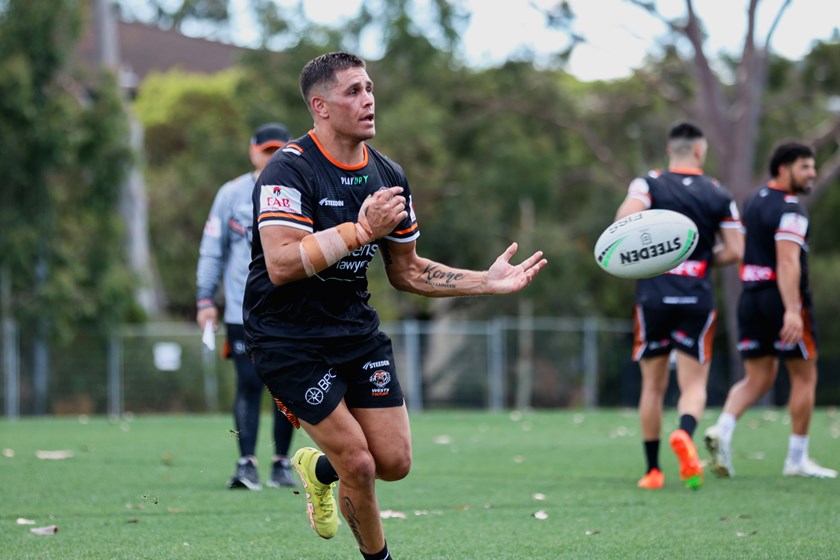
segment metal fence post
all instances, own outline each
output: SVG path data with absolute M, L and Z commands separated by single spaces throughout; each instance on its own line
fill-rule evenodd
M 20 400 L 20 393 L 19 388 L 20 384 L 19 345 L 19 341 L 17 327 L 15 321 L 3 319 L 2 324 L 2 336 L 3 362 L 5 374 L 6 394 L 6 417 L 10 419 L 15 419 L 19 418 Z
M 505 346 L 504 341 L 505 319 L 500 317 L 486 323 L 488 342 L 487 350 L 488 362 L 487 366 L 488 376 L 488 407 L 493 411 L 500 411 L 504 409 L 505 393 L 504 373 L 505 365 Z
M 122 340 L 123 332 L 116 334 L 112 333 L 109 338 L 108 347 L 108 370 L 107 374 L 108 378 L 107 389 L 107 408 L 109 417 L 116 418 L 122 416 L 123 412 L 122 365 Z
M 597 317 L 587 317 L 583 323 L 583 332 L 582 359 L 584 378 L 584 399 L 586 407 L 591 408 L 597 407 L 598 403 L 598 346 L 599 322 Z
M 423 408 L 422 379 L 422 361 L 420 349 L 420 338 L 419 325 L 418 320 L 406 320 L 402 322 L 405 343 L 406 361 L 406 379 L 409 396 L 407 403 L 408 410 L 413 413 L 422 412 Z

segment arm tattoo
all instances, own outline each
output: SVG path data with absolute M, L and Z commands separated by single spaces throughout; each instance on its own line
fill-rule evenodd
M 453 289 L 457 287 L 459 281 L 463 279 L 464 275 L 459 272 L 455 272 L 442 269 L 440 265 L 435 263 L 429 263 L 420 275 L 418 279 L 429 285 L 436 287 Z

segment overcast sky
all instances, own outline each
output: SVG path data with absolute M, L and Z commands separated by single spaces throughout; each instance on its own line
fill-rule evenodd
M 577 48 L 570 62 L 570 71 L 581 80 L 609 79 L 628 75 L 631 68 L 639 66 L 644 57 L 655 45 L 655 37 L 663 35 L 665 28 L 660 21 L 625 0 L 568 0 L 577 17 L 574 29 L 588 40 Z M 542 15 L 534 6 L 547 8 L 557 4 L 558 0 L 460 0 L 473 15 L 463 38 L 466 58 L 471 65 L 480 66 L 497 64 L 513 53 L 526 49 L 545 55 L 564 46 L 564 36 L 559 32 L 547 29 Z M 840 22 L 840 0 L 792 0 L 773 37 L 772 46 L 777 53 L 791 59 L 798 59 L 808 52 L 814 39 L 828 39 Z M 732 52 L 740 51 L 745 29 L 747 0 L 695 0 L 695 10 L 708 27 L 710 55 L 722 49 Z M 308 18 L 315 22 L 333 25 L 355 14 L 362 0 L 306 0 L 305 5 Z M 762 0 L 759 9 L 758 37 L 764 37 L 784 0 Z M 655 3 L 666 17 L 673 17 L 685 13 L 685 0 L 659 0 Z M 236 41 L 245 43 L 256 40 L 256 31 L 243 20 L 237 26 Z M 362 47 L 361 56 L 372 58 L 378 57 L 376 38 L 370 38 Z M 414 0 L 420 14 L 428 0 Z M 280 5 L 294 6 L 298 0 L 277 0 Z M 233 0 L 242 6 L 248 0 Z

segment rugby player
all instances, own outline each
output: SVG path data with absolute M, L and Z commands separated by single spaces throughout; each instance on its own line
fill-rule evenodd
M 647 471 L 637 484 L 642 489 L 658 489 L 664 486 L 665 478 L 659 464 L 659 455 L 664 397 L 669 383 L 670 355 L 675 352 L 676 376 L 680 391 L 678 403 L 679 428 L 670 434 L 669 442 L 679 461 L 681 479 L 688 488 L 697 489 L 702 485 L 703 473 L 692 437 L 706 405 L 706 390 L 717 318 L 711 275 L 712 265 L 725 265 L 739 261 L 743 253 L 743 236 L 737 207 L 728 191 L 716 181 L 704 175 L 702 168 L 707 154 L 708 144 L 701 130 L 694 124 L 682 122 L 670 128 L 667 141 L 668 171 L 653 171 L 630 182 L 627 195 L 616 214 L 616 220 L 645 209 L 660 208 L 679 212 L 691 218 L 698 227 L 698 244 L 688 260 L 667 273 L 637 282 L 633 358 L 640 365 L 642 381 L 639 409 Z
M 740 274 L 742 289 L 738 310 L 739 346 L 746 376 L 731 387 L 719 419 L 705 432 L 705 444 L 712 457 L 710 468 L 719 477 L 733 477 L 731 442 L 736 423 L 743 413 L 774 385 L 780 359 L 784 361 L 790 380 L 789 410 L 791 422 L 788 451 L 782 470 L 784 476 L 836 478 L 838 471 L 821 466 L 809 457 L 808 433 L 815 402 L 818 351 L 817 334 L 809 285 L 807 260 L 809 232 L 808 216 L 798 197 L 812 191 L 816 173 L 814 152 L 809 146 L 796 142 L 779 144 L 770 157 L 769 170 L 772 178 L 747 200 L 744 207 L 744 224 L 746 228 L 746 248 Z
M 261 410 L 261 403 L 265 388 L 245 350 L 242 306 L 251 253 L 250 234 L 253 217 L 252 194 L 256 179 L 274 153 L 290 139 L 291 135 L 285 125 L 278 123 L 267 123 L 257 128 L 251 138 L 249 149 L 249 157 L 254 169 L 224 184 L 216 194 L 201 239 L 197 269 L 197 324 L 203 331 L 209 322 L 214 331 L 218 330 L 218 311 L 214 297 L 220 284 L 224 284 L 224 318 L 226 334 L 225 355 L 234 361 L 237 378 L 233 414 L 240 456 L 228 484 L 229 488 L 261 489 L 257 466 L 256 447 Z M 297 485 L 291 473 L 291 463 L 287 456 L 291 443 L 293 427 L 281 413 L 276 411 L 274 417 L 272 469 L 267 484 L 273 487 Z
M 365 559 L 392 559 L 384 537 L 375 490 L 375 480 L 396 481 L 408 475 L 412 458 L 409 420 L 389 338 L 379 330 L 379 318 L 368 302 L 367 270 L 376 253 L 381 251 L 388 279 L 396 289 L 433 297 L 516 293 L 526 287 L 546 263 L 539 251 L 515 266 L 509 262 L 518 248 L 513 242 L 486 271 L 461 270 L 420 257 L 415 251 L 419 230 L 408 181 L 401 167 L 366 143 L 375 136 L 374 87 L 363 60 L 350 53 L 333 51 L 307 62 L 300 75 L 300 90 L 315 124 L 311 131 L 283 147 L 262 172 L 254 190 L 255 225 L 251 269 L 246 288 L 244 314 L 247 341 L 257 370 L 283 412 L 309 434 L 319 449 L 300 448 L 292 461 L 304 484 L 311 527 L 324 539 L 336 535 L 338 520 L 332 486 L 338 481 L 338 505 Z

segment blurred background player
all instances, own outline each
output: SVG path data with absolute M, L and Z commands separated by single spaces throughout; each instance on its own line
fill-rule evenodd
M 814 407 L 817 378 L 817 337 L 808 278 L 807 256 L 809 232 L 807 215 L 797 196 L 811 192 L 816 174 L 814 153 L 808 145 L 792 142 L 779 145 L 772 154 L 769 166 L 772 179 L 748 199 L 744 207 L 744 224 L 746 228 L 746 248 L 740 276 L 743 288 L 738 307 L 739 349 L 744 362 L 745 377 L 730 388 L 720 419 L 706 431 L 705 443 L 712 456 L 710 467 L 717 476 L 733 477 L 731 442 L 737 420 L 752 404 L 773 387 L 778 372 L 779 358 L 784 360 L 790 379 L 789 410 L 792 424 L 788 452 L 783 469 L 784 476 L 836 478 L 837 471 L 820 466 L 809 457 L 808 444 L 809 426 Z
M 249 153 L 254 169 L 224 184 L 217 193 L 203 232 L 197 269 L 197 322 L 202 332 L 209 321 L 214 331 L 218 329 L 218 311 L 213 298 L 221 281 L 224 285 L 225 319 L 227 337 L 224 354 L 233 359 L 237 376 L 236 393 L 233 410 L 240 454 L 235 473 L 228 482 L 228 488 L 261 489 L 255 453 L 262 401 L 265 388 L 245 350 L 242 309 L 242 304 L 251 256 L 252 194 L 256 179 L 274 153 L 290 139 L 290 133 L 283 124 L 270 123 L 258 127 L 251 139 Z M 274 406 L 274 456 L 268 486 L 296 486 L 287 456 L 291 442 L 293 426 Z
M 688 488 L 697 489 L 702 484 L 703 473 L 692 437 L 706 404 L 706 389 L 717 317 L 710 271 L 712 265 L 724 265 L 739 261 L 743 253 L 743 236 L 738 212 L 732 197 L 719 183 L 702 174 L 708 146 L 702 131 L 691 123 L 678 123 L 670 129 L 667 144 L 669 167 L 665 172 L 653 171 L 632 181 L 626 198 L 617 211 L 616 220 L 643 210 L 662 208 L 682 213 L 692 219 L 698 227 L 698 244 L 689 259 L 668 273 L 638 281 L 636 296 L 633 359 L 640 362 L 642 381 L 639 409 L 644 448 L 648 469 L 637 485 L 648 490 L 662 488 L 665 480 L 658 461 L 664 397 L 669 383 L 669 356 L 675 349 L 677 377 L 680 393 L 678 404 L 679 428 L 670 435 L 670 444 L 679 461 L 681 478 Z

